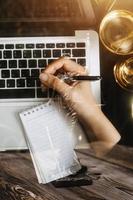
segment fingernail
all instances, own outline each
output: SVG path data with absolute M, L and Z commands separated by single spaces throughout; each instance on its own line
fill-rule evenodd
M 41 73 L 39 77 L 41 81 L 47 81 L 48 79 L 48 75 L 43 73 L 42 74 Z

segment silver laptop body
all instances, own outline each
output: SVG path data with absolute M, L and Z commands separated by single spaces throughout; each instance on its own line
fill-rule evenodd
M 21 124 L 18 113 L 30 107 L 47 101 L 50 96 L 42 93 L 40 85 L 35 80 L 35 86 L 32 81 L 28 83 L 26 78 L 25 80 L 26 73 L 29 69 L 30 76 L 34 76 L 38 73 L 40 73 L 43 68 L 43 62 L 46 62 L 44 66 L 61 56 L 69 52 L 72 59 L 88 68 L 90 75 L 100 75 L 99 54 L 99 42 L 97 33 L 91 30 L 89 31 L 76 31 L 75 36 L 61 37 L 44 37 L 10 38 L 0 38 L 0 50 L 1 54 L 0 61 L 0 151 L 11 150 L 16 150 L 27 149 L 26 141 L 25 141 Z M 89 144 L 85 136 L 76 130 L 73 137 L 75 145 L 75 147 L 85 147 Z M 97 81 L 92 83 L 93 92 L 99 104 L 100 102 L 100 81 Z M 27 62 L 26 66 L 22 65 L 21 60 L 25 60 Z M 7 65 L 4 65 L 6 61 Z

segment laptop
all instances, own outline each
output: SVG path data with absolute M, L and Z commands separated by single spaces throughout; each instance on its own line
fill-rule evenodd
M 47 92 L 42 90 L 39 79 L 35 79 L 47 65 L 63 55 L 69 55 L 72 60 L 80 64 L 84 67 L 88 68 L 90 75 L 100 75 L 99 52 L 99 41 L 97 33 L 92 30 L 77 30 L 71 36 L 69 31 L 67 29 L 70 24 L 75 29 L 79 27 L 78 18 L 80 22 L 85 16 L 85 8 L 84 1 L 76 0 L 63 1 L 61 0 L 48 0 L 22 1 L 18 0 L 14 2 L 10 0 L 5 0 L 1 1 L 0 14 L 0 23 L 1 27 L 0 34 L 0 151 L 13 150 L 20 150 L 27 149 L 27 145 L 24 136 L 22 127 L 18 113 L 28 108 L 39 104 L 48 101 L 48 99 L 54 97 L 54 92 L 50 90 Z M 73 136 L 75 147 L 82 148 L 88 146 L 88 141 L 85 135 L 81 135 L 81 131 L 75 130 L 75 134 Z M 92 83 L 93 92 L 99 104 L 100 102 L 100 82 L 97 81 Z M 90 23 L 91 24 L 94 18 L 93 10 L 89 1 L 88 6 L 91 14 L 92 13 Z

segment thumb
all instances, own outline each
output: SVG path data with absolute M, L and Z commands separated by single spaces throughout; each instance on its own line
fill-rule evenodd
M 51 74 L 43 73 L 42 74 L 41 73 L 39 77 L 41 82 L 41 83 L 48 87 L 53 89 L 55 90 L 62 95 L 65 95 L 68 91 L 70 88 L 70 86 L 69 86 L 57 77 Z

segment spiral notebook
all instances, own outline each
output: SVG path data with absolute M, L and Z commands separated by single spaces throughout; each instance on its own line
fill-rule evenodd
M 81 167 L 76 155 L 73 149 L 72 141 L 70 136 L 72 131 L 71 124 L 72 122 L 70 116 L 69 118 L 58 103 L 52 102 L 47 102 L 49 103 L 42 104 L 33 108 L 32 108 L 20 113 L 20 117 L 23 125 L 25 136 L 26 141 L 30 151 L 31 156 L 34 166 L 39 183 L 45 184 L 58 179 L 69 175 L 77 172 Z

